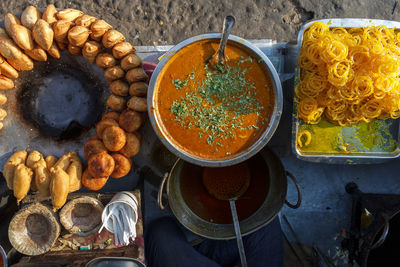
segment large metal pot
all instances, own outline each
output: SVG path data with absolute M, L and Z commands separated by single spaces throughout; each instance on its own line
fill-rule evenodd
M 268 148 L 265 148 L 259 152 L 263 159 L 267 167 L 269 173 L 265 175 L 265 179 L 269 179 L 269 188 L 264 201 L 255 213 L 240 222 L 241 232 L 243 236 L 251 233 L 266 225 L 275 218 L 285 203 L 292 208 L 298 208 L 301 203 L 301 194 L 300 187 L 293 175 L 285 171 L 280 159 Z M 210 222 L 203 219 L 196 214 L 189 208 L 184 199 L 181 192 L 181 175 L 183 167 L 187 163 L 180 159 L 178 159 L 169 174 L 165 175 L 160 186 L 158 197 L 158 203 L 161 209 L 165 208 L 162 202 L 162 195 L 165 182 L 167 181 L 166 189 L 169 205 L 173 213 L 183 226 L 194 233 L 207 238 L 214 239 L 222 239 L 226 240 L 235 238 L 235 233 L 233 224 L 219 224 Z M 296 186 L 298 193 L 298 200 L 296 204 L 291 204 L 286 200 L 287 184 L 286 176 L 292 179 Z
M 148 107 L 148 113 L 152 126 L 162 143 L 173 153 L 184 160 L 200 166 L 221 167 L 236 164 L 246 160 L 261 150 L 268 142 L 273 135 L 278 125 L 282 111 L 282 104 L 283 100 L 281 83 L 278 74 L 273 65 L 265 54 L 258 48 L 249 42 L 239 37 L 232 35 L 229 36 L 229 41 L 239 46 L 244 50 L 255 56 L 257 61 L 263 62 L 267 71 L 266 75 L 271 78 L 274 101 L 274 106 L 270 121 L 268 126 L 258 140 L 246 150 L 234 157 L 221 160 L 213 160 L 197 157 L 182 150 L 174 143 L 165 131 L 160 118 L 154 108 L 155 104 L 155 95 L 159 90 L 156 86 L 161 72 L 173 55 L 183 48 L 195 42 L 203 40 L 219 40 L 222 34 L 216 33 L 210 33 L 192 37 L 183 41 L 172 48 L 164 55 L 154 71 L 151 79 L 149 85 L 147 101 Z

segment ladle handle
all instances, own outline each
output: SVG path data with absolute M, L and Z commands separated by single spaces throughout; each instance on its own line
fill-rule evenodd
M 384 227 L 382 233 L 380 237 L 371 247 L 371 249 L 375 249 L 381 246 L 384 242 L 385 241 L 389 231 L 389 219 L 387 215 L 385 214 L 381 214 L 382 218 L 383 216 L 384 223 Z
M 296 204 L 293 204 L 289 203 L 285 198 L 285 204 L 289 207 L 293 209 L 296 209 L 300 207 L 302 200 L 301 188 L 293 174 L 289 173 L 291 172 L 286 171 L 286 176 L 290 178 L 293 182 L 295 184 L 297 191 L 298 199 Z
M 157 200 L 159 207 L 162 211 L 163 210 L 167 207 L 162 203 L 163 189 L 164 191 L 164 185 L 169 176 L 169 174 L 167 173 L 165 173 L 160 185 L 158 193 Z
M 236 236 L 237 243 L 242 267 L 247 267 L 247 263 L 245 254 L 243 242 L 241 232 L 238 218 L 236 209 L 235 200 L 229 200 L 233 219 L 234 228 Z
M 218 50 L 217 59 L 218 59 L 218 63 L 224 60 L 225 56 L 225 47 L 227 43 L 231 30 L 235 23 L 235 17 L 231 15 L 229 15 L 225 17 L 223 27 L 223 31 L 222 38 L 221 38 Z

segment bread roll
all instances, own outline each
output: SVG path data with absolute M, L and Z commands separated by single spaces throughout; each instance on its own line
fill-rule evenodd
M 135 111 L 142 112 L 146 112 L 147 110 L 147 99 L 145 98 L 133 96 L 134 97 L 131 97 L 127 103 L 128 108 L 133 110 Z
M 59 167 L 55 167 L 50 170 L 51 176 L 50 190 L 53 207 L 53 211 L 55 211 L 61 208 L 65 203 L 66 202 L 69 191 L 69 178 L 68 174 L 61 168 Z
M 27 195 L 31 187 L 32 178 L 33 178 L 33 170 L 24 165 L 26 164 L 21 163 L 16 166 L 15 169 L 13 180 L 13 187 L 14 195 L 17 200 L 17 204 L 19 204 L 22 199 Z
M 130 70 L 131 69 L 136 68 L 140 66 L 142 66 L 142 61 L 140 57 L 135 54 L 132 53 L 124 57 L 121 61 L 121 68 L 126 71 Z
M 51 25 L 52 24 L 57 21 L 56 14 L 58 12 L 54 5 L 52 4 L 51 4 L 47 6 L 42 15 L 42 19 L 44 20 Z
M 103 45 L 107 48 L 110 49 L 115 45 L 125 40 L 125 38 L 123 34 L 118 31 L 114 30 L 109 30 L 103 35 L 102 40 Z
M 116 65 L 117 61 L 116 60 L 111 54 L 107 53 L 99 53 L 96 58 L 96 62 L 97 66 L 104 69 L 104 68 L 108 68 Z
M 137 50 L 128 42 L 120 42 L 113 46 L 112 51 L 113 56 L 117 59 L 120 59 L 131 53 L 132 53 Z
M 107 98 L 106 105 L 107 107 L 116 110 L 122 110 L 126 108 L 126 105 L 127 103 L 124 97 L 119 96 L 112 94 Z
M 41 15 L 37 8 L 33 6 L 29 6 L 22 12 L 21 17 L 21 24 L 28 28 L 29 30 L 33 30 L 32 29 L 35 24 L 41 17 Z
M 28 154 L 26 150 L 19 150 L 21 151 L 17 151 L 9 157 L 5 164 L 3 168 L 3 175 L 7 183 L 8 188 L 12 190 L 13 188 L 13 181 L 15 169 L 16 166 L 20 164 L 25 164 L 26 160 Z
M 114 80 L 116 81 L 112 81 L 110 85 L 110 91 L 114 94 L 120 96 L 128 96 L 129 92 L 129 85 L 125 82 L 121 80 Z
M 126 73 L 125 79 L 130 83 L 141 81 L 146 81 L 148 80 L 148 76 L 145 71 L 144 71 L 142 67 L 139 67 L 131 69 Z
M 148 87 L 147 83 L 143 82 L 133 82 L 135 83 L 131 83 L 129 89 L 129 95 L 134 96 L 145 96 L 147 95 Z

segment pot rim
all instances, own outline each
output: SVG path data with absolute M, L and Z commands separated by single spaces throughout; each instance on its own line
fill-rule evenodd
M 164 54 L 155 69 L 149 84 L 147 100 L 148 114 L 151 124 L 160 141 L 175 155 L 184 160 L 199 166 L 218 167 L 228 166 L 240 163 L 248 159 L 256 154 L 266 145 L 273 135 L 279 123 L 282 111 L 283 101 L 282 86 L 277 71 L 267 56 L 258 48 L 246 40 L 234 35 L 230 35 L 228 39 L 231 41 L 247 48 L 260 58 L 265 65 L 273 85 L 274 97 L 274 107 L 269 124 L 259 139 L 251 146 L 236 156 L 231 158 L 212 160 L 195 156 L 179 148 L 160 128 L 161 123 L 157 117 L 154 110 L 154 101 L 155 87 L 160 73 L 170 58 L 180 50 L 188 45 L 202 40 L 217 39 L 221 38 L 222 33 L 208 33 L 189 38 L 177 44 Z

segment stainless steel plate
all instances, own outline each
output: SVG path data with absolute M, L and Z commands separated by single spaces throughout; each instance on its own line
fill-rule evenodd
M 361 141 L 359 137 L 360 126 L 358 125 L 344 127 L 329 125 L 323 125 L 323 127 L 338 127 L 341 136 L 338 138 L 343 138 L 343 142 L 352 144 L 348 152 L 335 152 L 329 153 L 318 151 L 310 151 L 308 152 L 300 151 L 297 146 L 297 137 L 300 130 L 305 129 L 313 131 L 321 131 L 321 123 L 314 125 L 310 125 L 299 119 L 297 115 L 297 104 L 294 100 L 294 109 L 292 129 L 292 149 L 294 153 L 299 159 L 316 162 L 320 162 L 342 164 L 360 164 L 379 163 L 400 156 L 399 138 L 400 124 L 399 120 L 387 119 L 389 120 L 376 120 L 370 123 L 375 123 L 374 127 L 379 129 L 370 137 L 364 136 Z M 332 27 L 355 28 L 364 27 L 374 25 L 384 25 L 390 28 L 400 28 L 400 22 L 384 20 L 366 19 L 323 19 L 309 22 L 302 27 L 298 35 L 297 50 L 297 56 L 299 56 L 303 38 L 304 31 L 312 24 L 317 21 L 325 23 Z M 295 88 L 299 82 L 300 68 L 297 64 L 295 76 Z M 374 138 L 379 135 L 379 144 L 374 145 L 372 141 L 364 138 Z M 320 142 L 330 142 L 325 138 L 321 138 Z M 361 127 L 369 127 L 372 125 L 363 125 Z M 357 151 L 350 152 L 352 149 Z

